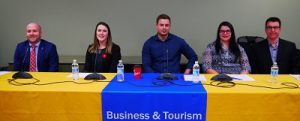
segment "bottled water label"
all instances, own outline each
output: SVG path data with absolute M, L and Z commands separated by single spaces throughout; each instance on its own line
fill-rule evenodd
M 199 69 L 193 69 L 193 82 L 196 83 L 200 81 L 199 76 Z
M 273 83 L 277 83 L 278 71 L 277 69 L 271 69 L 271 73 L 270 82 Z
M 72 65 L 72 76 L 73 80 L 78 80 L 79 76 L 79 66 L 77 62 L 78 61 L 74 59 Z
M 193 82 L 196 83 L 200 81 L 199 77 L 200 71 L 200 67 L 197 60 L 196 62 L 195 60 L 195 64 L 193 66 Z
M 119 74 L 122 73 L 123 75 L 124 71 L 124 70 L 120 68 L 117 70 L 118 75 Z
M 119 62 L 117 66 L 117 81 L 122 82 L 124 81 L 124 66 L 121 59 L 120 61 L 119 59 Z
M 73 80 L 78 80 L 79 76 L 79 68 L 77 67 L 72 67 L 72 76 Z
M 278 70 L 274 70 L 276 69 L 272 70 L 271 71 L 271 76 L 276 77 L 278 74 Z
M 271 68 L 271 78 L 270 79 L 271 83 L 276 83 L 277 82 L 277 78 L 279 69 L 277 63 L 278 62 L 273 62 L 273 64 Z
M 193 75 L 195 76 L 199 76 L 199 69 L 193 69 Z
M 124 81 L 124 69 L 120 68 L 118 68 L 117 73 L 117 81 L 122 82 Z
M 79 73 L 79 68 L 77 67 L 73 67 L 72 69 L 72 73 Z

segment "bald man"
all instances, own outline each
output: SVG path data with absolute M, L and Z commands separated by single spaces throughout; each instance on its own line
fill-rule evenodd
M 58 71 L 58 66 L 59 60 L 57 52 L 56 47 L 54 44 L 42 39 L 42 31 L 41 27 L 38 23 L 32 22 L 33 23 L 29 23 L 26 27 L 26 38 L 28 39 L 18 44 L 15 51 L 14 58 L 14 71 L 22 71 L 41 72 L 54 72 Z

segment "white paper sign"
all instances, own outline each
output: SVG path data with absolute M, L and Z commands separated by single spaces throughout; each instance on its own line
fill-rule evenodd
M 298 74 L 299 75 L 290 74 L 291 76 L 298 80 L 300 80 L 300 75 Z
M 88 75 L 92 73 L 79 73 L 79 78 L 84 78 Z M 67 76 L 68 78 L 72 78 L 72 73 Z
M 193 75 L 184 75 L 184 80 L 187 81 L 194 81 L 195 79 Z M 206 79 L 203 75 L 199 75 L 197 78 L 197 80 L 204 81 L 206 81 Z
M 233 81 L 254 81 L 254 79 L 249 76 L 245 74 L 230 74 L 227 76 L 231 76 L 229 77 L 233 78 Z
M 8 71 L 0 71 L 0 76 L 3 75 L 8 74 L 6 73 L 11 73 Z

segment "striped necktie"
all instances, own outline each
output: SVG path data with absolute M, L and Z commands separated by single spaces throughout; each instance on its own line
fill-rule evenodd
M 32 47 L 32 50 L 30 54 L 30 70 L 28 71 L 32 72 L 35 72 L 36 70 L 36 46 L 34 45 L 30 46 Z

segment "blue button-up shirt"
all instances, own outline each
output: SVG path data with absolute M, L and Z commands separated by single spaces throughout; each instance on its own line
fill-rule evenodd
M 155 35 L 149 38 L 144 44 L 142 52 L 142 56 L 143 68 L 144 72 L 148 72 L 149 73 L 153 72 L 162 73 L 180 73 L 180 64 L 181 54 L 183 54 L 188 60 L 187 68 L 191 69 L 195 61 L 198 60 L 197 56 L 193 49 L 181 38 L 173 34 L 169 34 L 167 39 L 164 41 L 160 40 L 157 35 Z
M 271 56 L 273 63 L 276 62 L 278 49 L 279 41 L 278 39 L 277 42 L 276 41 L 274 48 L 270 42 L 269 43 L 269 47 Z

